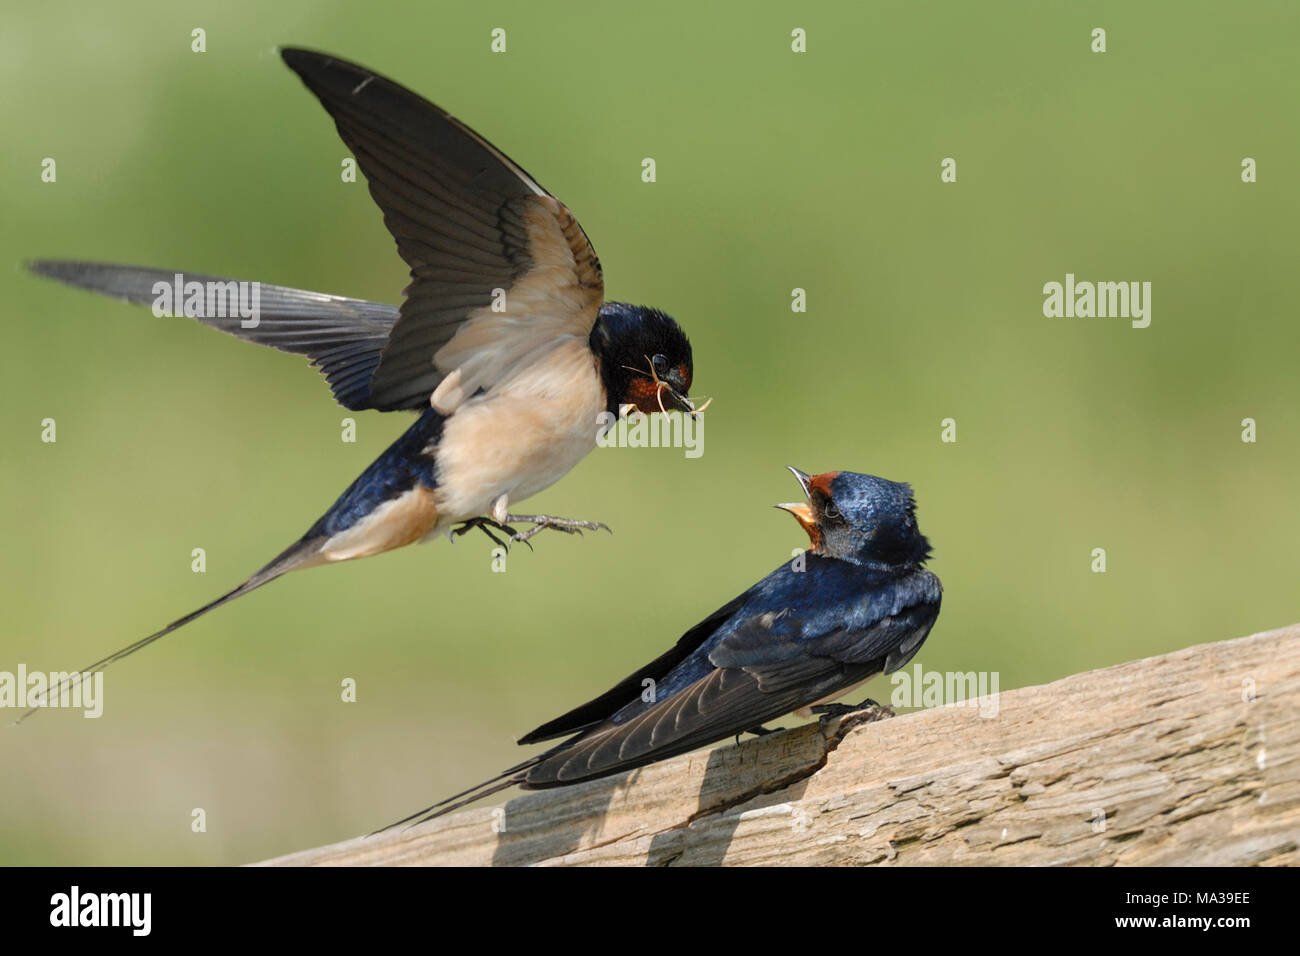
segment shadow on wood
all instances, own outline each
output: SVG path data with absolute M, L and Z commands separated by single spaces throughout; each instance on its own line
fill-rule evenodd
M 1297 864 L 1300 856 L 1300 627 L 1296 626 L 1110 667 L 984 699 L 985 708 L 948 706 L 867 724 L 855 716 L 683 756 L 609 779 L 523 795 L 502 806 L 469 809 L 422 825 L 280 857 L 267 865 L 440 865 L 609 864 L 613 865 L 1110 864 L 1174 865 Z

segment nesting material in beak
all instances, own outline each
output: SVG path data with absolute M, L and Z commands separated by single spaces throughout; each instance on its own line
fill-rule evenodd
M 661 381 L 659 384 L 661 411 L 663 406 L 663 396 L 666 391 L 670 406 L 678 410 L 694 415 L 698 412 L 689 397 Z
M 644 388 L 647 393 L 645 402 L 650 403 L 650 408 L 639 399 L 634 403 L 638 409 L 648 414 L 654 410 L 653 406 L 657 404 L 657 410 L 666 415 L 669 409 L 678 410 L 693 416 L 699 415 L 712 403 L 712 397 L 697 407 L 686 394 L 685 380 L 682 376 L 671 372 L 666 377 L 660 377 L 650 359 L 646 356 L 647 368 L 642 369 L 626 365 L 622 367 L 647 379 L 643 387 L 639 381 L 633 387 Z
M 702 405 L 697 407 L 687 395 L 685 381 L 681 375 L 671 372 L 663 379 L 656 378 L 656 384 L 660 390 L 660 394 L 666 391 L 671 404 L 678 409 L 692 416 L 702 413 L 711 403 L 711 398 L 705 401 Z

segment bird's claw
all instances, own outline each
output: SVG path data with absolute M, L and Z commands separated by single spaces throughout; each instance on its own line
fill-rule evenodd
M 458 526 L 451 529 L 450 535 L 454 543 L 456 536 L 462 536 L 475 528 L 483 531 L 497 546 L 509 549 L 508 541 L 515 540 L 518 534 L 515 529 L 506 524 L 486 516 L 481 516 L 464 521 Z M 493 529 L 509 536 L 508 540 L 503 540 L 493 533 Z
M 774 728 L 767 728 L 759 725 L 736 734 L 735 739 L 737 745 L 739 745 L 741 736 L 746 733 L 751 734 L 757 737 L 763 737 L 786 729 L 782 727 Z
M 583 530 L 597 531 L 604 530 L 612 534 L 612 530 L 604 523 L 573 519 L 561 518 L 545 515 L 507 515 L 505 521 L 531 523 L 533 527 L 523 532 L 512 532 L 511 540 L 527 543 L 531 538 L 543 530 L 549 528 L 569 534 L 577 534 L 581 536 Z
M 881 704 L 870 697 L 856 705 L 837 703 L 813 706 L 808 710 L 813 714 L 820 715 L 819 724 L 823 727 L 834 720 L 851 715 L 859 715 L 862 722 L 872 722 L 897 716 L 892 708 Z

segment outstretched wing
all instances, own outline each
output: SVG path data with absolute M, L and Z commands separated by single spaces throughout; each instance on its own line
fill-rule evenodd
M 324 373 L 338 403 L 351 409 L 368 409 L 369 383 L 399 312 L 395 306 L 262 283 L 244 283 L 257 291 L 257 323 L 247 329 L 236 308 L 204 309 L 194 316 L 199 322 L 237 337 L 285 351 L 310 356 L 312 363 Z M 37 260 L 27 264 L 32 272 L 78 287 L 142 305 L 151 305 L 159 300 L 158 283 L 172 289 L 179 273 L 184 283 L 200 282 L 205 290 L 239 281 L 212 276 L 161 269 L 65 260 Z M 179 311 L 182 303 L 172 301 L 172 309 Z M 252 288 L 246 292 L 251 303 Z
M 600 266 L 588 238 L 567 208 L 499 150 L 441 109 L 394 82 L 347 61 L 304 49 L 283 49 L 281 54 L 334 119 L 340 136 L 354 154 L 412 276 L 400 314 L 370 382 L 368 405 L 379 409 L 416 408 L 428 402 L 447 415 L 464 400 L 504 379 L 514 368 L 546 352 L 568 336 L 589 336 L 604 294 Z

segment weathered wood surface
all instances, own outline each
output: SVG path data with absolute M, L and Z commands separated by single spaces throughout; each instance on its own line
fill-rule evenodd
M 1282 629 L 1071 676 L 1055 683 L 1002 692 L 995 717 L 981 717 L 975 707 L 948 706 L 865 724 L 848 718 L 679 757 L 629 774 L 557 790 L 524 794 L 500 807 L 471 808 L 413 829 L 362 838 L 266 861 L 278 865 L 570 865 L 1147 864 L 1300 864 L 1300 625 Z

